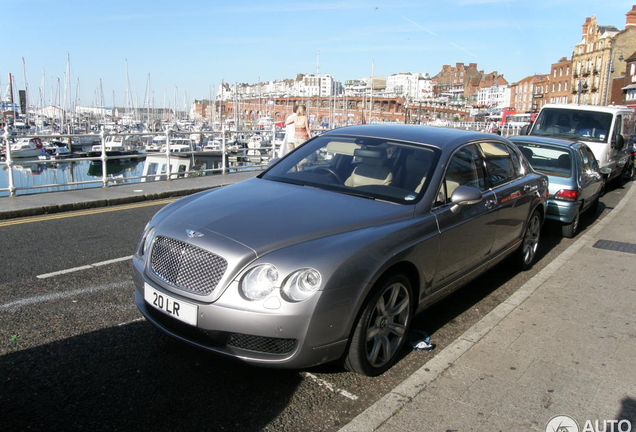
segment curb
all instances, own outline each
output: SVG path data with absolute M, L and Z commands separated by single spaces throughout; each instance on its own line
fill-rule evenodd
M 465 353 L 485 336 L 500 322 L 528 298 L 549 278 L 553 275 L 570 259 L 585 246 L 593 241 L 600 231 L 604 228 L 620 213 L 627 203 L 636 192 L 636 187 L 630 187 L 629 191 L 612 211 L 544 268 L 523 285 L 507 299 L 486 315 L 452 343 L 442 350 L 413 374 L 339 430 L 339 432 L 367 432 L 376 430 L 408 404 L 413 402 L 414 398 L 425 391 L 427 386 L 446 370 Z

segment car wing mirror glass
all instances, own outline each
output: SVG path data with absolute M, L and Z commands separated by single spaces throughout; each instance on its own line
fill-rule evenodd
M 604 167 L 599 170 L 601 174 L 607 175 L 611 174 L 611 169 L 608 167 Z
M 613 140 L 612 145 L 612 147 L 619 150 L 623 148 L 625 144 L 625 140 L 622 134 L 618 134 L 615 140 Z

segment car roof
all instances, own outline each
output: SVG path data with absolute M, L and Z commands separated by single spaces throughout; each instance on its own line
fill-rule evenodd
M 580 142 L 576 141 L 554 138 L 551 137 L 521 135 L 509 137 L 509 140 L 515 144 L 520 143 L 525 143 L 541 145 L 548 145 L 557 147 L 570 148 L 577 148 L 585 144 Z
M 541 109 L 550 109 L 548 108 L 559 109 L 575 110 L 584 111 L 597 112 L 614 113 L 624 111 L 633 112 L 633 110 L 627 106 L 619 105 L 602 106 L 594 105 L 588 105 L 566 104 L 545 104 Z
M 322 134 L 323 135 L 361 136 L 366 137 L 405 141 L 436 146 L 442 149 L 452 149 L 464 143 L 477 140 L 484 140 L 504 142 L 508 142 L 505 138 L 492 134 L 455 129 L 427 126 L 395 124 L 389 125 L 383 125 L 365 125 L 347 126 L 331 130 Z

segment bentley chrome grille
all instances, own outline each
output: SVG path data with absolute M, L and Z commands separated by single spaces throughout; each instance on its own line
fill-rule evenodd
M 153 245 L 150 260 L 150 270 L 158 277 L 164 281 L 178 288 L 203 295 L 211 294 L 227 269 L 227 261 L 221 257 L 206 250 L 178 240 L 158 235 Z

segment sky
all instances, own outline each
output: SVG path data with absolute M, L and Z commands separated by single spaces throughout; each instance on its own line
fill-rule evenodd
M 444 64 L 473 63 L 486 73 L 497 70 L 510 84 L 530 75 L 549 73 L 551 64 L 571 55 L 574 47 L 581 39 L 581 27 L 587 17 L 596 16 L 599 24 L 625 29 L 625 14 L 636 4 L 636 0 L 386 0 L 382 1 L 352 0 L 338 1 L 238 0 L 232 1 L 202 0 L 1 0 L 3 39 L 0 55 L 0 87 L 3 92 L 12 73 L 16 89 L 28 89 L 29 104 L 86 105 L 124 106 L 128 99 L 136 107 L 184 107 L 196 100 L 213 98 L 221 83 L 255 83 L 293 78 L 302 73 L 330 74 L 338 81 L 407 72 L 437 74 Z

